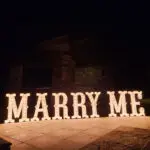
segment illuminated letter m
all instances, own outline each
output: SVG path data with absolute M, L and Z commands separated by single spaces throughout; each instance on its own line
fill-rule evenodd
M 115 113 L 119 113 L 121 117 L 126 117 L 130 115 L 127 113 L 127 110 L 126 103 L 127 105 L 126 100 L 125 94 L 126 96 L 127 92 L 128 91 L 120 91 L 118 92 L 120 96 L 118 103 L 117 102 L 115 95 L 115 93 L 113 90 L 112 92 L 108 91 L 107 94 L 109 95 L 109 99 L 110 103 L 109 102 L 110 108 L 110 112 L 109 117 L 115 117 L 118 115 Z
M 7 120 L 5 120 L 5 123 L 12 123 L 16 121 L 13 119 L 13 115 L 14 113 L 14 118 L 19 118 L 21 114 L 22 111 L 22 118 L 18 120 L 20 121 L 18 122 L 23 122 L 23 121 L 25 122 L 30 120 L 27 118 L 27 111 L 28 107 L 27 103 L 28 97 L 31 95 L 28 93 L 25 94 L 21 93 L 20 96 L 22 97 L 18 108 L 17 109 L 16 98 L 15 100 L 16 94 L 6 94 L 6 97 L 8 97 L 8 105 L 7 110 L 8 108 L 8 113 Z

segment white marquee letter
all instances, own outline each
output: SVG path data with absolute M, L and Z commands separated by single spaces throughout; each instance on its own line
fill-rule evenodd
M 97 114 L 97 102 L 99 97 L 101 93 L 102 92 L 86 92 L 87 97 L 88 96 L 91 103 L 92 109 L 92 115 L 89 117 L 94 118 L 94 117 L 97 118 L 100 116 Z M 95 98 L 92 96 L 95 95 Z
M 67 95 L 64 93 L 52 93 L 53 96 L 55 96 L 55 102 L 54 106 L 55 110 L 55 116 L 51 118 L 54 120 L 57 119 L 62 119 L 62 117 L 60 115 L 60 108 L 63 108 L 63 118 L 66 119 L 70 119 L 70 117 L 68 115 L 68 107 L 66 106 L 68 99 Z M 60 97 L 62 97 L 63 101 L 61 105 L 60 103 Z
M 42 93 L 44 94 L 38 93 L 35 95 L 38 96 L 37 105 L 35 106 L 35 110 L 34 117 L 30 120 L 33 121 L 39 121 L 38 114 L 39 112 L 43 112 L 43 116 L 42 120 L 50 120 L 50 118 L 48 114 L 48 108 L 47 110 L 48 106 L 46 103 L 46 99 L 47 93 Z M 42 108 L 40 108 L 40 105 L 42 105 Z
M 110 104 L 110 112 L 109 117 L 116 117 L 117 116 L 114 111 L 114 110 L 118 113 L 120 113 L 122 109 L 122 113 L 120 115 L 121 117 L 125 116 L 125 117 L 130 115 L 127 113 L 126 103 L 127 105 L 126 100 L 126 96 L 125 96 L 127 93 L 127 91 L 121 91 L 117 92 L 121 95 L 120 96 L 118 104 L 119 103 L 118 105 L 115 97 L 115 93 L 113 90 L 112 92 L 108 91 L 107 94 L 109 94 L 110 101 L 109 106 Z
M 11 118 L 13 118 L 13 112 L 14 114 L 14 118 L 19 118 L 21 114 L 21 110 L 22 112 L 22 118 L 18 120 L 20 121 L 18 122 L 24 122 L 22 121 L 26 122 L 30 120 L 27 118 L 27 114 L 28 104 L 27 106 L 28 97 L 31 95 L 28 93 L 25 94 L 21 93 L 20 95 L 22 98 L 18 108 L 17 109 L 16 99 L 15 101 L 16 94 L 6 94 L 6 98 L 7 97 L 9 98 L 8 107 L 7 106 L 8 112 L 8 117 L 6 121 L 5 119 L 5 123 L 10 123 L 15 122 L 15 120 Z
M 88 116 L 86 112 L 85 99 L 85 95 L 83 93 L 79 92 L 77 93 L 71 93 L 71 94 L 73 97 L 73 103 L 74 115 L 71 117 L 72 119 L 77 118 L 81 118 L 80 114 L 79 116 L 79 112 L 78 108 L 81 107 L 82 111 L 82 117 L 84 118 L 88 118 Z M 79 103 L 79 98 L 78 100 L 79 95 L 81 98 L 81 103 Z
M 145 111 L 143 107 L 140 107 L 139 110 L 139 114 L 137 111 L 137 105 L 140 105 L 140 101 L 136 101 L 136 94 L 138 98 L 138 99 L 142 99 L 142 91 L 138 92 L 139 91 L 132 91 L 134 92 L 130 91 L 127 93 L 130 94 L 131 100 L 131 101 L 132 114 L 129 115 L 131 116 L 145 116 Z

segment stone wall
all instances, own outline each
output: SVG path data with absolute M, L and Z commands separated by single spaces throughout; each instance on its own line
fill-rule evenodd
M 111 77 L 111 72 L 109 72 L 106 68 L 97 66 L 86 66 L 88 67 L 84 67 L 76 68 L 75 71 L 75 86 L 92 87 L 97 87 L 103 90 L 108 89 L 106 90 L 110 89 L 114 89 L 114 85 L 115 86 L 113 82 L 114 82 L 112 76 Z

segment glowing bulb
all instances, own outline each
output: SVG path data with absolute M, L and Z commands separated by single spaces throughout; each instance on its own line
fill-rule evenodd
M 57 119 L 61 120 L 62 118 L 60 115 L 60 108 L 63 108 L 63 118 L 65 119 L 69 119 L 70 117 L 68 115 L 68 107 L 66 105 L 68 101 L 68 98 L 66 94 L 64 93 L 52 93 L 52 94 L 55 98 L 55 102 L 54 106 L 55 110 L 55 116 L 51 118 L 54 120 Z M 63 101 L 61 105 L 60 103 L 60 97 L 64 98 L 63 99 Z
M 119 101 L 117 105 L 117 101 L 115 96 L 115 92 L 113 90 L 112 92 L 108 91 L 107 93 L 109 96 L 110 103 L 109 101 L 110 108 L 110 112 L 109 117 L 115 117 L 118 115 L 116 113 L 118 113 L 120 113 L 121 118 L 122 117 L 126 116 L 125 117 L 129 116 L 128 112 L 127 114 L 127 110 L 126 103 L 127 105 L 126 101 L 126 97 L 127 91 L 118 91 L 118 92 L 120 95 Z M 115 110 L 117 112 L 115 113 Z
M 71 94 L 73 97 L 73 103 L 74 115 L 71 117 L 72 119 L 77 118 L 81 118 L 81 116 L 79 114 L 79 109 L 77 108 L 81 107 L 82 111 L 82 118 L 88 118 L 88 116 L 86 112 L 85 99 L 85 95 L 83 93 L 79 92 L 75 93 L 71 93 Z M 82 98 L 81 99 L 81 102 L 79 103 L 78 97 Z
M 140 107 L 139 110 L 140 114 L 139 112 L 139 116 L 145 116 L 145 109 L 142 107 Z
M 7 96 L 9 100 L 7 110 L 8 108 L 8 116 L 6 121 L 5 119 L 5 123 L 12 123 L 16 121 L 13 119 L 13 115 L 14 113 L 14 118 L 19 118 L 21 114 L 22 111 L 22 118 L 18 120 L 20 121 L 18 122 L 26 122 L 30 120 L 27 118 L 27 112 L 28 106 L 27 104 L 28 98 L 30 95 L 30 93 L 26 93 L 26 94 L 21 93 L 20 96 L 22 97 L 18 108 L 17 109 L 16 98 L 15 100 L 16 94 L 6 94 L 6 98 Z
M 89 116 L 92 118 L 96 118 L 100 116 L 97 114 L 97 102 L 99 97 L 101 93 L 102 92 L 86 92 L 87 97 L 88 96 L 91 103 L 92 109 L 92 115 Z M 95 98 L 92 96 L 95 95 Z
M 35 94 L 38 96 L 37 105 L 36 103 L 34 117 L 30 120 L 33 121 L 39 121 L 38 114 L 39 112 L 43 112 L 43 115 L 42 120 L 50 120 L 50 118 L 48 114 L 48 108 L 47 110 L 48 106 L 46 103 L 46 99 L 47 93 L 42 93 L 44 94 L 39 93 Z M 40 104 L 42 107 L 43 108 L 40 108 Z

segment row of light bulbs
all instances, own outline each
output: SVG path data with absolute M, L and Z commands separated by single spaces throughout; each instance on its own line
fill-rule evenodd
M 46 102 L 46 99 L 47 93 L 37 93 L 36 95 L 38 98 L 37 103 L 35 107 L 35 110 L 33 118 L 31 118 L 31 121 L 27 116 L 28 104 L 27 104 L 30 93 L 21 93 L 20 95 L 21 99 L 20 103 L 18 108 L 17 109 L 16 98 L 15 100 L 16 94 L 6 94 L 6 97 L 8 97 L 8 105 L 7 110 L 8 108 L 8 113 L 7 120 L 5 120 L 5 123 L 11 123 L 16 121 L 12 118 L 14 114 L 14 118 L 19 118 L 22 112 L 22 118 L 18 120 L 20 121 L 18 122 L 38 121 L 39 121 L 38 115 L 41 111 L 43 114 L 42 120 L 50 120 L 51 118 L 49 117 L 48 110 L 48 106 Z M 110 114 L 107 116 L 112 117 L 117 117 L 116 113 L 120 113 L 120 117 L 137 116 L 145 116 L 145 112 L 143 107 L 140 107 L 138 111 L 137 105 L 141 105 L 139 101 L 136 101 L 136 94 L 138 99 L 142 99 L 142 92 L 140 91 L 118 91 L 118 92 L 120 96 L 118 103 L 116 99 L 115 92 L 113 91 L 108 91 L 107 93 L 109 96 Z M 89 116 L 92 118 L 96 118 L 100 117 L 97 112 L 97 103 L 101 92 L 87 92 L 83 93 L 81 92 L 73 93 L 72 91 L 71 95 L 73 96 L 73 107 L 74 113 L 72 117 L 71 116 L 72 119 L 79 118 L 90 118 L 87 114 L 86 105 L 85 107 L 86 98 L 85 94 L 88 96 L 89 99 L 91 104 L 92 110 L 92 115 Z M 53 94 L 51 95 L 55 97 L 54 112 L 54 117 L 52 117 L 52 121 L 57 119 L 59 120 L 64 119 L 70 119 L 70 116 L 68 116 L 68 109 L 67 105 L 68 99 L 67 95 L 64 93 L 51 93 Z M 132 113 L 130 114 L 127 113 L 126 100 L 126 94 L 129 94 L 131 98 L 131 105 Z M 60 116 L 60 108 L 63 108 L 63 117 Z M 82 110 L 82 115 L 79 114 L 79 106 Z M 64 98 L 62 103 L 60 103 L 60 97 Z M 80 103 L 79 100 L 79 96 L 80 98 Z

